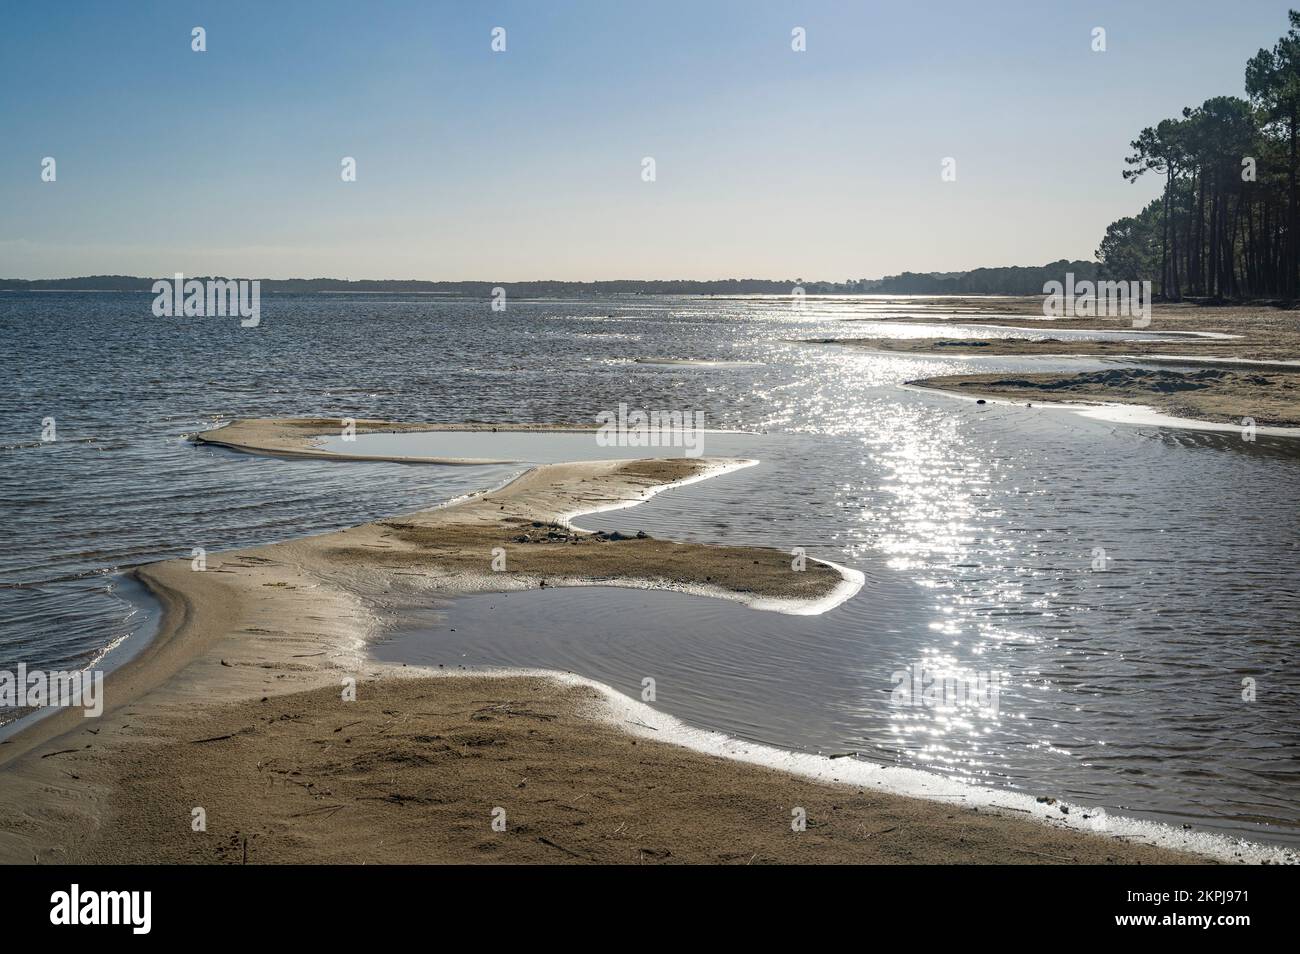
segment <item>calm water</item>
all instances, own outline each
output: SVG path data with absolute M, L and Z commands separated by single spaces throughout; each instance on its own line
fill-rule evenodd
M 657 705 L 696 723 L 780 746 L 862 755 L 1275 841 L 1300 841 L 1296 642 L 1300 627 L 1300 457 L 1291 443 L 1106 424 L 1046 410 L 977 405 L 897 388 L 909 378 L 987 367 L 1098 368 L 1094 360 L 926 359 L 791 343 L 788 338 L 897 332 L 888 319 L 922 308 L 840 300 L 796 313 L 782 300 L 641 299 L 516 302 L 502 315 L 483 303 L 394 296 L 267 296 L 257 330 L 226 319 L 154 319 L 148 295 L 0 294 L 4 335 L 0 489 L 9 523 L 0 547 L 0 667 L 86 665 L 117 641 L 139 639 L 148 617 L 125 598 L 114 573 L 139 562 L 291 537 L 401 512 L 505 479 L 518 465 L 462 468 L 263 459 L 185 444 L 181 436 L 225 415 L 320 415 L 429 420 L 587 423 L 617 405 L 706 412 L 709 426 L 762 431 L 758 466 L 578 523 L 704 541 L 795 547 L 861 569 L 868 583 L 856 599 L 824 617 L 800 619 L 682 595 L 591 590 L 476 597 L 415 619 L 377 651 L 450 664 L 523 664 L 575 670 L 637 695 L 644 676 L 657 679 Z M 891 707 L 891 673 L 916 665 L 1008 674 L 997 713 Z M 745 365 L 643 364 L 636 359 L 700 359 Z M 45 417 L 55 418 L 58 441 L 40 442 Z M 1243 703 L 1241 679 L 1255 679 L 1257 700 Z M 1092 569 L 1098 547 L 1110 568 Z

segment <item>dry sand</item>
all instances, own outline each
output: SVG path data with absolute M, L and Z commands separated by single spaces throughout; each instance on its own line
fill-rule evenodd
M 452 593 L 599 582 L 683 588 L 751 602 L 827 599 L 845 585 L 836 568 L 813 563 L 797 574 L 782 551 L 667 543 L 650 539 L 600 540 L 568 530 L 564 520 L 575 513 L 635 502 L 668 484 L 722 472 L 733 460 L 600 461 L 536 467 L 505 487 L 451 505 L 331 533 L 211 556 L 203 573 L 181 560 L 153 564 L 136 571 L 166 609 L 157 639 L 107 679 L 104 717 L 87 721 L 77 709 L 56 712 L 0 745 L 0 860 L 11 862 L 575 861 L 640 862 L 705 861 L 1185 862 L 1203 859 L 1108 836 L 1055 829 L 1022 818 L 821 783 L 626 734 L 614 723 L 595 689 L 532 676 L 443 678 L 368 660 L 364 647 L 406 608 Z M 281 453 L 338 422 L 240 422 L 232 433 L 257 450 L 260 429 Z M 807 809 L 808 831 L 790 830 L 791 808 Z M 506 550 L 507 573 L 489 569 L 495 545 Z M 493 831 L 491 811 L 506 809 L 506 831 Z M 206 811 L 206 832 L 191 830 L 195 808 Z M 356 702 L 341 698 L 348 680 L 356 680 Z
M 563 686 L 544 678 L 390 678 L 361 685 L 357 702 L 343 702 L 335 688 L 184 712 L 158 726 L 158 743 L 121 748 L 111 816 L 90 843 L 76 845 L 71 860 L 97 862 L 274 863 L 823 863 L 1150 863 L 1186 861 L 1180 854 L 1049 828 L 1042 824 L 855 788 L 814 784 L 775 770 L 701 756 L 687 749 L 631 736 L 593 719 L 601 697 L 591 688 Z M 198 805 L 207 810 L 207 834 L 190 831 L 191 810 Z M 59 756 L 63 767 L 78 772 L 90 755 Z M 806 810 L 807 830 L 795 833 L 790 823 L 795 808 Z M 492 829 L 493 809 L 504 809 L 504 832 Z

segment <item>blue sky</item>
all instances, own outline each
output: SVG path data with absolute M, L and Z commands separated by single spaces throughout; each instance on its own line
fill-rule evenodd
M 1158 188 L 1120 179 L 1128 143 L 1141 128 L 1215 94 L 1242 94 L 1244 61 L 1285 31 L 1287 3 L 1213 0 L 964 2 L 535 2 L 527 3 L 185 0 L 155 3 L 4 0 L 0 14 L 0 277 L 55 277 L 101 273 L 482 280 L 748 277 L 830 279 L 1091 257 L 1109 221 L 1138 209 Z M 798 25 L 807 30 L 807 52 L 792 52 L 789 33 Z M 357 159 L 357 182 L 340 180 L 342 157 Z M 191 51 L 192 27 L 207 29 L 207 52 Z M 41 159 L 57 160 L 57 182 L 41 182 Z M 494 26 L 506 28 L 507 52 L 489 49 Z M 957 181 L 941 182 L 940 162 L 957 159 Z M 1089 48 L 1096 25 L 1107 30 L 1106 53 Z M 657 181 L 641 180 L 645 156 L 655 157 Z

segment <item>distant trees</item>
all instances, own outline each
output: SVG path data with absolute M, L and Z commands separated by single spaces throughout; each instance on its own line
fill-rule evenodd
M 1017 266 L 974 269 L 966 272 L 946 273 L 918 273 L 906 272 L 879 280 L 868 290 L 877 294 L 1025 295 L 1041 295 L 1046 281 L 1065 281 L 1067 274 L 1073 274 L 1076 281 L 1085 279 L 1096 280 L 1098 267 L 1095 262 L 1062 260 L 1041 266 Z
M 497 286 L 504 287 L 512 299 L 522 297 L 602 297 L 610 295 L 740 295 L 759 294 L 789 296 L 797 285 L 808 295 L 862 294 L 1041 294 L 1046 281 L 1063 281 L 1069 272 L 1078 280 L 1098 278 L 1096 262 L 1062 260 L 1044 266 L 983 268 L 962 272 L 934 273 L 908 273 L 877 279 L 850 279 L 840 283 L 797 279 L 647 280 L 484 282 L 460 282 L 411 280 L 261 279 L 261 291 L 266 294 L 376 293 L 424 294 L 489 300 Z M 0 278 L 0 291 L 104 290 L 152 294 L 154 278 L 119 276 L 95 276 L 80 278 L 29 280 Z M 205 282 L 212 276 L 189 276 Z
M 1245 87 L 1249 100 L 1228 96 L 1213 97 L 1198 107 L 1184 107 L 1180 118 L 1164 120 L 1139 132 L 1122 175 L 1131 182 L 1151 172 L 1163 178 L 1161 197 L 1137 215 L 1111 223 L 1097 252 L 1103 274 L 1111 278 L 1150 279 L 1164 298 L 1274 296 L 1293 300 L 1300 291 L 1300 230 L 1297 201 L 1297 135 L 1300 131 L 1300 12 L 1289 12 L 1290 29 L 1271 49 L 1262 49 L 1246 64 Z

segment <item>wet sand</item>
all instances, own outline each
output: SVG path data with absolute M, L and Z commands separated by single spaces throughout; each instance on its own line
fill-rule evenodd
M 1154 303 L 1149 325 L 1135 328 L 1132 316 L 1067 317 L 1044 319 L 1042 295 L 986 299 L 955 299 L 940 312 L 923 312 L 887 319 L 891 322 L 937 324 L 945 321 L 964 326 L 1018 326 L 1031 335 L 1049 338 L 1054 330 L 1120 332 L 1140 332 L 1144 334 L 1175 334 L 1183 336 L 1180 342 L 1126 341 L 1127 354 L 1165 353 L 1195 343 L 1197 355 L 1204 348 L 1215 355 L 1266 361 L 1300 359 L 1300 311 L 1261 305 L 1212 306 L 1187 303 Z M 880 321 L 877 317 L 844 320 L 847 330 L 860 321 Z M 1219 339 L 1194 337 L 1191 333 L 1231 336 Z M 845 339 L 862 337 L 845 334 Z
M 592 685 L 535 675 L 440 677 L 427 671 L 370 661 L 365 649 L 404 609 L 449 594 L 590 583 L 667 587 L 792 610 L 844 598 L 857 587 L 835 567 L 809 560 L 807 572 L 791 572 L 789 553 L 770 549 L 676 544 L 650 538 L 604 539 L 567 528 L 577 513 L 632 504 L 669 485 L 722 473 L 745 462 L 702 458 L 545 465 L 498 489 L 441 507 L 317 536 L 210 556 L 202 573 L 181 559 L 152 564 L 136 571 L 165 607 L 159 634 L 141 653 L 108 677 L 105 716 L 87 721 L 78 710 L 59 710 L 0 745 L 0 860 L 11 862 L 576 861 L 713 861 L 1188 862 L 1203 858 L 1013 816 L 821 782 L 656 741 L 646 727 L 627 727 L 618 707 Z M 241 422 L 235 432 L 245 449 L 294 453 L 339 422 Z M 807 809 L 808 831 L 790 830 L 793 808 Z M 490 827 L 497 806 L 506 809 L 505 832 Z M 192 830 L 195 808 L 206 812 L 206 832 Z M 505 554 L 506 571 L 491 569 L 497 548 Z
M 982 397 L 1029 403 L 1068 402 L 1113 402 L 1145 406 L 1181 419 L 1240 425 L 1248 418 L 1263 427 L 1300 428 L 1300 373 L 1208 368 L 1192 371 L 1118 369 L 1065 375 L 1057 373 L 997 373 L 942 376 L 908 382 L 912 385 Z
M 1183 338 L 1168 342 L 1143 342 L 1131 340 L 1087 340 L 1054 338 L 1050 337 L 1028 338 L 843 338 L 805 339 L 810 343 L 836 344 L 892 353 L 971 357 L 986 356 L 1032 356 L 1111 357 L 1136 359 L 1173 352 L 1174 347 L 1191 363 L 1212 359 L 1186 353 L 1196 348 L 1221 344 L 1221 339 Z M 1035 329 L 1018 329 L 1031 334 Z
M 1154 361 L 1171 369 L 1152 372 L 1130 369 L 1072 375 L 1059 372 L 947 375 L 907 382 L 916 386 L 1004 400 L 1029 402 L 1074 401 L 1138 405 L 1190 421 L 1239 424 L 1247 417 L 1263 427 L 1300 427 L 1300 323 L 1300 313 L 1259 306 L 1210 307 L 1181 304 L 1155 304 L 1149 326 L 1135 329 L 1130 317 L 1057 319 L 1019 328 L 1034 338 L 874 338 L 852 337 L 817 339 L 813 343 L 831 343 L 896 353 L 969 356 L 1061 356 L 1106 357 L 1137 362 Z M 1165 333 L 1179 336 L 1171 340 L 1084 340 L 1052 338 L 1051 329 L 1079 331 Z M 1005 308 L 1041 318 L 1041 298 L 1029 297 Z M 963 325 L 1005 325 L 1011 315 L 1005 313 L 993 318 L 954 317 Z M 893 320 L 935 323 L 934 316 L 911 316 Z

